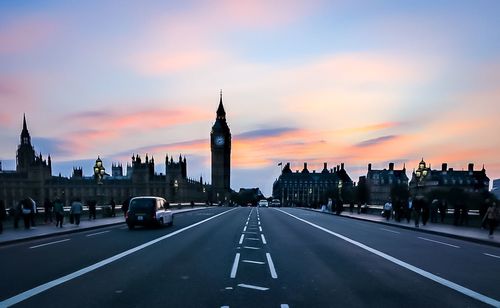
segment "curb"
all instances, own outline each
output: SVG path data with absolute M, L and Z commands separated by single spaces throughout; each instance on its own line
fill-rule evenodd
M 360 217 L 346 216 L 342 215 L 337 215 L 332 212 L 323 212 L 312 209 L 306 208 L 300 208 L 302 209 L 319 213 L 325 214 L 332 215 L 348 219 L 353 219 L 368 222 L 380 224 L 399 228 L 409 230 L 415 231 L 423 233 L 438 235 L 447 237 L 457 239 L 463 240 L 476 243 L 483 244 L 496 247 L 500 247 L 500 243 L 490 241 L 486 239 L 474 238 L 456 234 L 447 233 L 439 231 L 423 229 L 414 227 L 394 224 L 382 221 L 377 221 L 366 219 Z
M 53 237 L 61 235 L 64 235 L 92 230 L 113 226 L 127 223 L 123 219 L 123 221 L 93 226 L 77 229 L 66 230 L 58 232 L 48 233 L 32 236 L 4 241 L 0 241 L 0 246 L 8 245 L 27 241 L 40 239 Z M 173 215 L 178 214 L 205 209 L 211 208 L 213 207 L 204 207 L 202 208 L 184 209 L 180 212 L 176 213 L 174 211 Z

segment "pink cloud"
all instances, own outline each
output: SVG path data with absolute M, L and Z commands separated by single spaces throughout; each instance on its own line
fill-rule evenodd
M 53 35 L 57 30 L 57 26 L 55 22 L 43 17 L 36 16 L 34 17 L 26 17 L 13 20 L 8 23 L 3 25 L 2 30 L 0 30 L 0 54 L 11 54 L 33 50 L 43 45 L 50 40 Z

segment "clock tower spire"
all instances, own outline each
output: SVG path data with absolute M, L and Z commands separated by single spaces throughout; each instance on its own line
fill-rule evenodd
M 216 114 L 216 120 L 214 124 L 210 135 L 211 145 L 211 164 L 212 186 L 212 201 L 221 202 L 229 199 L 230 187 L 230 167 L 231 145 L 231 135 L 229 127 L 226 121 L 226 113 L 224 109 L 222 95 L 222 89 L 220 92 L 220 99 L 218 108 Z

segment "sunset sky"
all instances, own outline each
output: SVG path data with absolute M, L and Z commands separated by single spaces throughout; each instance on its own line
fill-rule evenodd
M 84 175 L 91 175 L 93 163 L 99 154 L 108 170 L 113 162 L 128 163 L 132 154 L 155 156 L 157 172 L 164 172 L 164 155 L 187 156 L 189 177 L 210 180 L 210 148 L 209 137 L 222 88 L 228 121 L 233 136 L 231 188 L 260 187 L 266 196 L 270 195 L 273 181 L 279 176 L 278 162 L 292 162 L 292 169 L 301 169 L 304 161 L 319 171 L 325 161 L 332 167 L 343 162 L 354 181 L 366 173 L 369 162 L 377 169 L 387 168 L 388 162 L 395 162 L 398 169 L 406 162 L 408 176 L 422 157 L 436 169 L 443 163 L 460 170 L 472 162 L 477 170 L 484 164 L 490 179 L 500 178 L 500 1 L 283 1 L 4 1 L 0 2 L 0 158 L 4 169 L 15 170 L 15 156 L 25 112 L 35 150 L 53 158 L 53 173 L 70 177 L 73 166 L 84 167 Z

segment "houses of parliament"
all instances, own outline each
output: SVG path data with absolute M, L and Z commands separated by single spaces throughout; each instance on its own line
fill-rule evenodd
M 71 177 L 56 176 L 52 175 L 52 159 L 50 155 L 45 159 L 41 153 L 37 155 L 31 142 L 31 138 L 25 115 L 23 119 L 23 125 L 16 157 L 16 170 L 9 171 L 0 169 L 0 200 L 4 200 L 6 207 L 13 207 L 22 199 L 29 197 L 41 205 L 47 199 L 61 198 L 67 204 L 75 199 L 86 201 L 95 200 L 102 203 L 108 202 L 112 198 L 118 203 L 130 197 L 145 195 L 153 195 L 165 197 L 170 203 L 199 202 L 222 202 L 229 199 L 230 193 L 230 175 L 231 135 L 222 101 L 221 93 L 215 121 L 210 134 L 211 144 L 211 184 L 204 183 L 202 178 L 194 180 L 187 177 L 187 158 L 180 156 L 176 158 L 165 155 L 165 173 L 155 174 L 155 161 L 153 157 L 133 155 L 126 167 L 127 171 L 125 176 L 122 164 L 113 163 L 110 175 L 106 172 L 102 160 L 98 157 L 95 163 L 93 177 L 84 177 L 82 168 L 74 167 Z

